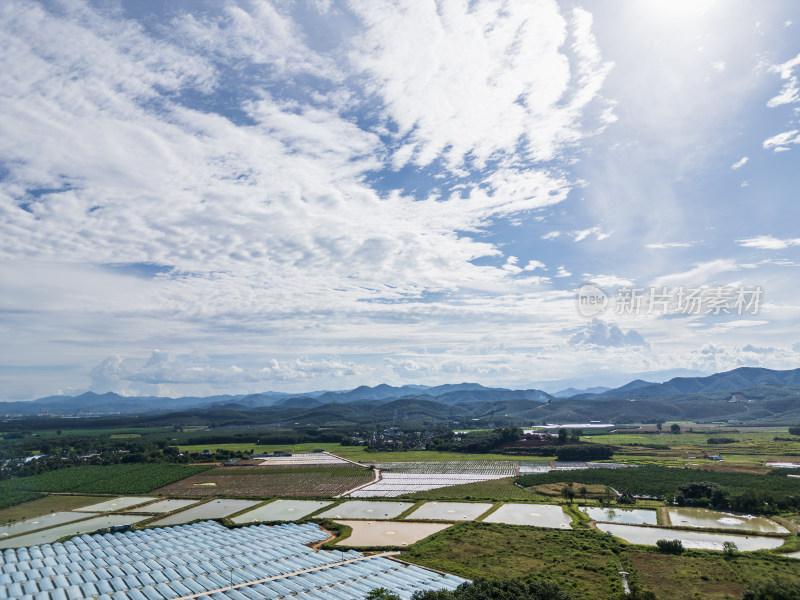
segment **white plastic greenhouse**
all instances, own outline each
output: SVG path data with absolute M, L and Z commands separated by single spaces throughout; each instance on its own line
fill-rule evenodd
M 291 598 L 301 600 L 361 600 L 374 588 L 385 587 L 406 600 L 417 590 L 454 589 L 466 580 L 450 575 L 443 575 L 414 566 L 408 566 L 384 557 L 364 557 L 358 552 L 316 551 L 304 545 L 326 539 L 327 535 L 316 524 L 267 526 L 261 525 L 232 529 L 210 521 L 190 525 L 110 534 L 80 535 L 66 542 L 6 550 L 0 555 L 0 598 L 32 600 L 81 600 L 91 598 L 106 600 L 160 600 L 194 597 L 206 600 L 250 600 Z

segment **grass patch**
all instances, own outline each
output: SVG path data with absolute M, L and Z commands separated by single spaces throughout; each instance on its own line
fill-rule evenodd
M 678 556 L 647 552 L 630 551 L 629 555 L 635 578 L 644 587 L 653 591 L 661 598 L 673 600 L 694 600 L 699 597 L 708 600 L 727 600 L 731 598 L 740 598 L 745 588 L 752 583 L 780 576 L 800 583 L 800 571 L 796 560 L 779 558 L 761 552 L 741 554 L 734 557 L 726 557 L 720 553 L 695 551 Z
M 588 600 L 608 598 L 622 591 L 619 575 L 621 545 L 610 536 L 594 531 L 585 530 L 567 531 L 484 523 L 460 523 L 414 545 L 402 558 L 413 563 L 449 572 L 471 579 L 482 577 L 494 579 L 535 577 L 555 582 L 575 597 Z
M 72 510 L 100 502 L 108 499 L 107 497 L 85 496 L 50 495 L 0 510 L 0 523 L 7 523 L 45 515 L 55 512 Z

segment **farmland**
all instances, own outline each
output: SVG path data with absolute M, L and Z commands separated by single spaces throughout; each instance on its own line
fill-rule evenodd
M 344 493 L 358 486 L 372 481 L 373 473 L 368 469 L 356 466 L 341 466 L 257 467 L 218 467 L 158 489 L 155 493 L 173 496 L 192 497 L 228 496 L 233 497 L 330 497 Z
M 506 478 L 465 484 L 419 492 L 409 494 L 403 497 L 424 500 L 478 500 L 501 501 L 545 501 L 545 497 L 514 485 L 514 478 Z
M 579 471 L 552 471 L 546 474 L 524 475 L 518 478 L 518 484 L 525 486 L 539 486 L 545 484 L 573 482 L 587 484 L 613 486 L 617 491 L 663 497 L 672 496 L 680 485 L 696 481 L 713 482 L 740 495 L 752 495 L 767 494 L 775 502 L 782 502 L 793 497 L 800 497 L 800 479 L 788 478 L 786 469 L 776 469 L 765 475 L 746 473 L 707 471 L 685 468 L 680 469 L 651 465 L 647 465 L 633 469 L 612 470 L 600 469 L 591 469 Z
M 64 492 L 84 494 L 142 494 L 197 473 L 207 470 L 209 466 L 186 466 L 157 463 L 144 463 L 142 464 L 126 464 L 102 466 L 81 466 L 62 469 L 28 477 L 11 479 L 0 482 L 0 492 L 3 498 L 18 493 Z
M 477 577 L 500 578 L 531 576 L 556 582 L 576 598 L 606 599 L 622 592 L 618 571 L 622 568 L 629 572 L 632 585 L 653 591 L 663 600 L 688 600 L 692 599 L 727 600 L 739 598 L 748 584 L 777 576 L 800 582 L 800 572 L 797 561 L 776 556 L 765 552 L 743 553 L 732 556 L 710 551 L 688 551 L 680 556 L 665 555 L 636 546 L 628 546 L 607 535 L 591 530 L 552 530 L 483 523 L 460 523 L 417 544 L 400 558 L 421 565 L 443 570 L 472 579 Z

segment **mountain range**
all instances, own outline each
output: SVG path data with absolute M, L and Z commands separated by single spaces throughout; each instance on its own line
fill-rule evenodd
M 75 397 L 53 396 L 27 402 L 8 402 L 0 405 L 0 411 L 9 416 L 52 415 L 143 415 L 149 421 L 175 417 L 183 422 L 213 422 L 217 424 L 243 424 L 256 422 L 264 424 L 351 425 L 368 422 L 462 423 L 478 421 L 506 424 L 585 422 L 596 420 L 619 423 L 675 420 L 752 422 L 757 423 L 800 423 L 800 369 L 779 371 L 767 369 L 744 367 L 704 377 L 675 377 L 661 384 L 637 379 L 617 388 L 566 389 L 553 395 L 538 389 L 517 390 L 487 387 L 472 382 L 434 386 L 408 385 L 398 387 L 385 384 L 342 391 L 318 391 L 301 394 L 270 392 L 247 395 L 223 395 L 207 397 L 129 397 L 110 392 L 103 394 L 88 392 Z

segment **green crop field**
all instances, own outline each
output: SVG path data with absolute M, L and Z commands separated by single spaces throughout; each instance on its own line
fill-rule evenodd
M 209 466 L 187 466 L 158 463 L 147 463 L 143 464 L 126 464 L 103 466 L 81 466 L 62 469 L 28 477 L 11 479 L 0 482 L 0 496 L 5 498 L 7 494 L 47 492 L 65 492 L 87 494 L 142 494 L 176 481 L 207 470 Z
M 438 500 L 461 500 L 465 499 L 473 500 L 506 501 L 548 501 L 544 496 L 538 495 L 514 485 L 515 478 L 505 478 L 496 480 L 484 481 L 453 486 L 418 492 L 404 496 L 413 499 Z

